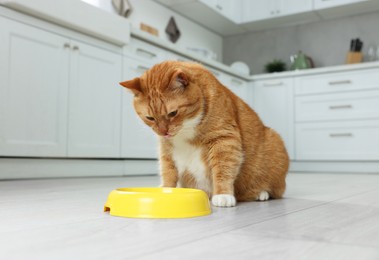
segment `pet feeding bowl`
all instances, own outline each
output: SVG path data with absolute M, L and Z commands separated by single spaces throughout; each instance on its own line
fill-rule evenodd
M 208 215 L 211 213 L 211 209 L 209 199 L 206 193 L 202 190 L 183 188 L 157 188 L 119 188 L 112 191 L 108 196 L 107 202 L 104 206 L 104 211 L 109 211 L 110 215 L 123 217 L 136 218 L 188 218 Z

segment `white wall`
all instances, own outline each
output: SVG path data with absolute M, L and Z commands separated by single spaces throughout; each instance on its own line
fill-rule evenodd
M 141 22 L 149 25 L 159 30 L 159 38 L 163 39 L 168 41 L 168 37 L 165 32 L 165 28 L 171 16 L 174 17 L 181 33 L 181 36 L 175 44 L 184 49 L 188 47 L 205 48 L 214 51 L 217 55 L 217 60 L 222 61 L 222 37 L 216 34 L 193 22 L 188 19 L 157 3 L 152 0 L 129 0 L 133 10 L 131 14 L 128 18 L 134 28 L 139 28 Z M 116 14 L 111 2 L 111 0 L 81 0 L 105 10 Z

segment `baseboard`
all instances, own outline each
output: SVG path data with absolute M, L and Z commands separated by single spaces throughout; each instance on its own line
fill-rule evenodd
M 155 160 L 118 160 L 98 159 L 67 159 L 31 158 L 0 158 L 0 179 L 13 179 L 36 178 L 76 177 L 103 176 L 115 176 L 138 175 L 154 175 L 158 174 L 158 162 Z
M 155 175 L 159 173 L 158 161 L 154 160 L 108 159 L 79 159 L 35 158 L 0 158 L 0 179 L 48 178 L 71 177 L 116 176 L 145 175 Z M 324 161 L 292 161 L 290 167 L 290 172 L 323 172 L 360 173 L 375 173 L 379 174 L 379 162 L 346 162 Z
M 347 161 L 291 161 L 290 168 L 290 172 L 328 172 L 339 173 L 337 172 L 346 173 L 379 173 L 379 162 L 363 161 L 353 161 L 355 162 Z

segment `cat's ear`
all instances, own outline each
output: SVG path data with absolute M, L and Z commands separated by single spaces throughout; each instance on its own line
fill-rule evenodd
M 142 91 L 140 83 L 140 78 L 137 77 L 132 80 L 121 82 L 119 84 L 124 87 L 128 89 L 134 93 L 134 95 L 138 95 L 142 93 Z
M 189 84 L 189 79 L 187 75 L 183 72 L 181 70 L 177 70 L 173 75 L 170 85 L 171 87 L 176 89 L 180 88 L 182 89 L 188 86 Z

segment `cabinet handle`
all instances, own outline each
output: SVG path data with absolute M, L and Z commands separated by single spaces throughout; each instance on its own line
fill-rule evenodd
M 263 83 L 263 86 L 268 87 L 279 86 L 283 85 L 283 82 L 281 81 L 277 81 L 279 82 L 269 82 Z
M 329 109 L 333 110 L 338 109 L 350 109 L 354 107 L 351 105 L 338 105 L 336 106 L 329 106 Z
M 69 43 L 64 43 L 63 47 L 66 48 L 70 48 L 71 47 Z
M 73 49 L 75 51 L 79 50 L 79 47 L 78 46 L 74 46 Z
M 216 8 L 222 11 L 223 9 L 224 8 L 220 5 L 218 4 L 217 3 Z
M 138 65 L 137 68 L 137 70 L 144 71 L 150 70 L 148 69 L 150 68 L 140 65 Z
M 157 57 L 157 54 L 154 53 L 140 48 L 137 48 L 136 52 L 138 55 L 145 56 L 146 56 L 147 54 L 148 58 L 153 58 Z
M 232 78 L 231 81 L 232 84 L 239 86 L 240 86 L 244 83 L 242 81 Z
M 346 137 L 351 137 L 354 135 L 351 133 L 332 133 L 329 135 L 331 138 Z
M 339 81 L 331 81 L 330 80 L 329 85 L 337 85 L 346 84 L 350 84 L 353 82 L 350 80 L 341 80 Z

